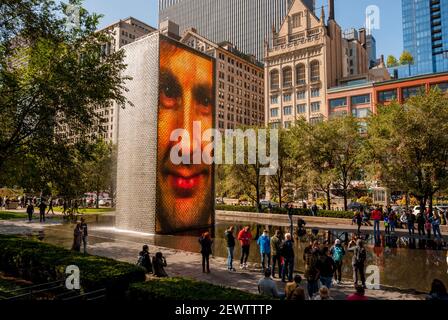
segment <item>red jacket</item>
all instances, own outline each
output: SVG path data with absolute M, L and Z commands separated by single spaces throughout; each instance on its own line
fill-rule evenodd
M 382 215 L 380 211 L 379 210 L 375 210 L 372 212 L 371 219 L 375 221 L 376 220 L 380 221 L 381 219 L 382 221 Z
M 238 236 L 238 240 L 239 240 L 241 245 L 244 246 L 249 246 L 251 242 L 252 238 L 252 234 L 250 232 L 246 232 L 243 228 L 239 233 Z

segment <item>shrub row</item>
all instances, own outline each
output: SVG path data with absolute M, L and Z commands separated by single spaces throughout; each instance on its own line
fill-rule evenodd
M 132 301 L 165 300 L 266 300 L 266 297 L 261 296 L 248 293 L 238 290 L 219 286 L 186 278 L 164 278 L 149 281 L 144 283 L 136 283 L 131 285 L 129 289 L 129 296 Z
M 318 210 L 318 216 L 320 217 L 339 218 L 343 218 L 352 219 L 354 214 L 353 212 L 345 211 Z M 226 211 L 243 212 L 258 212 L 257 208 L 248 206 L 243 206 L 221 205 L 216 205 L 216 210 Z M 298 208 L 293 208 L 293 215 L 306 216 L 312 215 L 310 209 Z M 287 208 L 280 208 L 272 208 L 270 211 L 271 214 L 287 214 Z M 267 208 L 263 210 L 263 213 L 267 213 L 268 209 Z
M 126 263 L 116 261 L 112 259 L 89 255 L 85 255 L 51 245 L 35 241 L 12 236 L 4 236 L 0 235 L 0 270 L 12 275 L 31 281 L 36 284 L 46 283 L 66 279 L 65 270 L 67 266 L 72 265 L 78 266 L 80 270 L 80 278 L 82 289 L 87 292 L 105 288 L 109 298 L 114 298 L 123 297 L 128 288 L 130 283 L 145 281 L 145 272 L 142 268 Z

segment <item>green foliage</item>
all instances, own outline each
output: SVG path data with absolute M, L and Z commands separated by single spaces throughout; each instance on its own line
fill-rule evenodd
M 404 50 L 400 57 L 400 64 L 403 65 L 412 65 L 414 63 L 414 59 L 410 52 Z
M 339 218 L 346 218 L 353 219 L 353 212 L 347 211 L 318 210 L 318 217 Z M 258 211 L 255 207 L 239 206 L 235 206 L 217 205 L 215 209 L 220 211 L 243 212 L 252 212 L 254 213 Z M 293 215 L 306 216 L 310 216 L 311 214 L 310 209 L 294 208 L 292 211 Z M 271 209 L 270 212 L 272 214 L 287 214 L 287 209 L 285 208 L 276 207 Z M 267 214 L 268 212 L 267 208 L 262 211 Z
M 427 200 L 431 201 L 434 194 L 439 191 L 445 191 L 448 187 L 448 98 L 439 90 L 435 89 L 427 94 L 422 94 L 408 99 L 405 105 L 400 105 L 395 102 L 385 107 L 380 107 L 377 115 L 372 116 L 369 120 L 368 131 L 368 145 L 366 149 L 370 159 L 369 171 L 373 179 L 382 181 L 382 183 L 394 190 L 401 190 L 415 196 L 423 206 Z
M 14 212 L 4 211 L 0 211 L 0 220 L 7 220 L 18 219 L 22 219 L 27 218 L 27 214 Z
M 1 16 L 8 18 L 2 20 L 0 31 L 0 170 L 2 170 L 1 185 L 20 185 L 26 187 L 28 191 L 51 193 L 56 190 L 63 194 L 75 194 L 80 185 L 86 183 L 81 179 L 82 165 L 88 155 L 89 138 L 101 131 L 102 124 L 93 107 L 102 108 L 110 107 L 114 101 L 120 106 L 132 105 L 123 95 L 125 89 L 124 84 L 129 78 L 121 74 L 126 67 L 123 62 L 124 52 L 120 51 L 106 55 L 102 50 L 103 45 L 112 39 L 109 35 L 95 32 L 100 16 L 89 13 L 81 7 L 79 26 L 72 29 L 67 28 L 67 18 L 64 14 L 67 5 L 47 0 L 7 0 L 6 4 L 0 7 Z M 67 136 L 61 132 L 68 132 L 77 138 L 77 142 L 69 141 Z M 71 0 L 71 4 L 80 5 L 83 1 Z
M 182 278 L 164 278 L 141 283 L 131 284 L 129 292 L 129 296 L 132 301 L 166 300 L 186 301 L 191 300 L 195 301 L 200 300 L 269 300 L 269 298 L 244 292 L 239 290 L 233 289 L 211 284 L 206 282 L 201 282 L 190 279 Z
M 397 67 L 399 64 L 398 60 L 397 59 L 397 58 L 392 55 L 389 55 L 387 59 L 387 67 L 391 68 L 392 67 Z
M 81 286 L 86 291 L 91 291 L 106 288 L 107 294 L 111 297 L 123 296 L 130 283 L 144 281 L 145 277 L 145 272 L 142 268 L 126 263 L 116 261 L 111 259 L 77 253 L 51 245 L 34 241 L 11 236 L 6 236 L 0 235 L 0 270 L 12 275 L 31 281 L 35 284 L 44 283 L 65 279 L 65 268 L 70 265 L 75 265 L 80 268 L 81 278 Z

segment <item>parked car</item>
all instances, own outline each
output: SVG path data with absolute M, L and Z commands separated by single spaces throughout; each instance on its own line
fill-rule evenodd
M 268 208 L 270 206 L 273 208 L 278 208 L 279 206 L 279 204 L 268 200 L 261 200 L 260 203 L 261 207 L 266 208 Z
M 108 198 L 103 199 L 99 200 L 99 206 L 108 207 L 110 207 L 112 203 L 112 199 Z

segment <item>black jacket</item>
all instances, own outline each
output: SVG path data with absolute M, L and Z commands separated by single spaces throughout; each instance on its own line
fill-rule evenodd
M 286 259 L 293 259 L 295 255 L 294 252 L 293 242 L 290 240 L 286 240 L 282 243 L 281 248 L 281 255 Z
M 226 231 L 225 234 L 225 238 L 227 247 L 232 248 L 230 247 L 235 247 L 235 238 L 232 232 Z
M 200 239 L 199 237 L 199 242 L 201 246 L 201 253 L 205 255 L 211 255 L 212 253 L 212 245 L 213 241 L 209 239 L 201 237 Z

